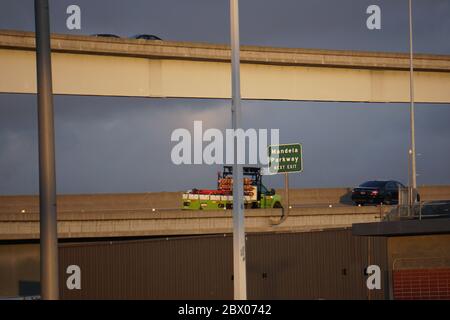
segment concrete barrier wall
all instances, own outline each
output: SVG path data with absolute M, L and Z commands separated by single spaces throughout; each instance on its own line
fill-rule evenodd
M 309 189 L 311 188 L 303 189 L 293 189 L 289 190 L 289 198 L 291 204 L 324 204 L 351 203 L 351 188 L 319 188 Z M 277 191 L 282 197 L 282 199 L 285 199 L 285 194 L 284 189 L 278 189 Z
M 156 236 L 231 233 L 232 229 L 232 210 L 206 211 L 160 210 L 119 210 L 115 211 L 107 210 L 97 210 L 82 212 L 59 212 L 58 217 L 58 238 L 120 237 L 129 236 Z M 297 208 L 290 210 L 288 217 L 283 223 L 277 225 L 282 215 L 282 209 L 254 209 L 245 211 L 246 219 L 246 232 L 253 232 L 307 231 L 351 227 L 353 223 L 374 222 L 379 221 L 390 210 L 388 206 L 371 207 L 342 206 L 330 208 Z M 0 215 L 0 240 L 39 239 L 39 213 L 5 213 Z
M 92 194 L 84 195 L 59 195 L 57 199 L 58 212 L 77 212 L 101 210 L 136 210 L 157 208 L 176 209 L 181 207 L 182 200 L 181 198 L 182 192 L 157 192 L 153 193 Z M 310 188 L 306 189 L 290 189 L 290 203 L 295 205 L 322 204 L 351 204 L 351 188 Z M 22 210 L 26 213 L 39 213 L 38 196 L 26 196 L 0 196 L 0 213 L 23 213 Z M 450 186 L 426 186 L 419 188 L 421 199 L 425 201 L 450 199 Z M 284 199 L 284 190 L 277 190 L 277 191 Z
M 419 193 L 421 197 L 421 200 L 425 201 L 446 200 L 450 200 L 450 186 L 425 186 L 423 187 L 419 187 Z
M 290 203 L 293 204 L 335 204 L 339 203 L 344 204 L 351 204 L 351 192 L 352 188 L 306 188 L 304 189 L 292 189 L 289 191 Z M 425 186 L 417 187 L 422 201 L 446 200 L 450 200 L 450 186 L 442 185 L 444 186 Z M 284 189 L 278 189 L 277 191 L 284 199 Z
M 181 208 L 181 204 L 182 192 L 157 192 L 153 193 L 133 193 L 111 194 L 97 194 L 75 195 L 57 195 L 57 206 L 59 212 L 74 211 L 80 211 L 78 212 L 97 210 L 125 210 L 161 208 Z M 20 213 L 25 209 L 25 213 L 34 213 L 39 212 L 39 201 L 38 196 L 29 195 L 23 196 L 0 196 L 0 213 L 11 213 L 15 212 Z

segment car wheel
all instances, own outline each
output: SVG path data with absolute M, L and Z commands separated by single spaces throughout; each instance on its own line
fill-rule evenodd
M 382 202 L 383 203 L 386 205 L 392 205 L 392 196 L 386 196 Z

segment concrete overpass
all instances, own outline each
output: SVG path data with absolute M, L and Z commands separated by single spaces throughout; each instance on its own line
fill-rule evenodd
M 228 46 L 195 43 L 101 38 L 96 37 L 52 34 L 54 94 L 74 95 L 193 98 L 230 98 L 230 51 Z M 241 54 L 242 64 L 242 95 L 244 99 L 363 102 L 409 102 L 409 58 L 407 54 L 345 51 L 294 49 L 243 46 Z M 36 93 L 34 33 L 3 30 L 0 34 L 0 93 Z M 426 55 L 415 55 L 415 68 L 416 101 L 424 103 L 450 103 L 450 56 Z
M 59 195 L 57 200 L 58 210 L 58 230 L 60 239 L 116 237 L 191 235 L 232 233 L 232 210 L 210 211 L 180 211 L 181 193 L 175 192 L 161 192 L 156 193 L 121 194 Z M 355 223 L 378 222 L 393 208 L 388 206 L 378 207 L 369 206 L 365 207 L 348 206 L 348 188 L 331 188 L 329 189 L 293 189 L 290 193 L 291 203 L 295 206 L 290 211 L 288 219 L 279 225 L 273 225 L 273 221 L 278 221 L 282 213 L 280 209 L 267 210 L 259 209 L 246 211 L 246 231 L 251 233 L 256 232 L 299 232 L 328 229 L 349 228 Z M 0 240 L 27 240 L 39 238 L 39 208 L 37 196 L 0 196 Z M 450 199 L 450 186 L 429 186 L 419 188 L 423 200 L 439 200 Z

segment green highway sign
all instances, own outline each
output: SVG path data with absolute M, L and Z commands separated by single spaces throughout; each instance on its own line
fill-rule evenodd
M 269 173 L 272 174 L 282 173 L 299 172 L 303 171 L 303 166 L 302 145 L 297 143 L 298 144 L 288 144 L 272 145 L 268 147 L 269 167 Z

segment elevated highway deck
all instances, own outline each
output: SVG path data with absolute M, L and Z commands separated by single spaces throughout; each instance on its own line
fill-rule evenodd
M 208 211 L 184 211 L 179 209 L 181 205 L 181 192 L 161 192 L 159 193 L 118 194 L 58 195 L 58 224 L 59 238 L 84 238 L 156 236 L 232 233 L 232 210 Z M 349 204 L 349 188 L 336 188 L 334 189 L 295 189 L 290 192 L 292 208 L 287 219 L 279 225 L 273 224 L 280 220 L 283 212 L 279 209 L 262 209 L 246 210 L 246 232 L 294 232 L 351 227 L 353 223 L 378 222 L 394 208 L 387 206 L 374 206 L 356 207 Z M 39 209 L 37 196 L 0 196 L 0 240 L 26 240 L 39 238 Z M 450 199 L 450 186 L 430 186 L 419 189 L 423 200 L 435 200 Z
M 53 87 L 55 94 L 107 96 L 229 99 L 231 95 L 230 78 L 230 46 L 214 44 L 165 41 L 150 41 L 120 38 L 116 39 L 76 35 L 51 34 Z M 241 46 L 241 56 L 242 98 L 260 100 L 323 101 L 361 102 L 409 102 L 409 55 L 401 53 L 303 49 Z M 0 93 L 36 93 L 35 33 L 0 29 Z M 417 54 L 414 58 L 415 76 L 415 100 L 419 103 L 450 103 L 450 56 Z

